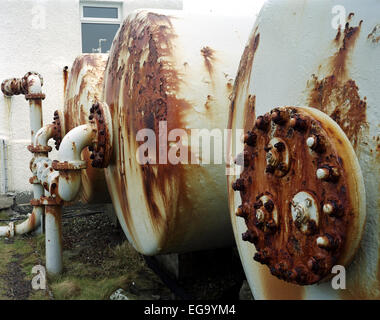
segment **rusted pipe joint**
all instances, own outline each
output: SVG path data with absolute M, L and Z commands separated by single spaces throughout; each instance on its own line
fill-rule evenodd
M 26 100 L 44 100 L 46 96 L 44 95 L 46 94 L 41 93 L 37 93 L 35 94 L 26 94 L 25 97 Z
M 57 206 L 61 205 L 62 201 L 59 197 L 53 197 L 49 196 L 51 197 L 41 197 L 40 202 L 42 205 L 47 206 Z
M 5 96 L 9 96 L 9 97 L 14 95 L 25 94 L 26 92 L 25 88 L 23 88 L 21 79 L 19 78 L 13 78 L 11 79 L 7 79 L 2 82 L 1 86 L 1 90 Z
M 55 146 L 56 150 L 59 150 L 60 145 L 64 136 L 65 136 L 65 128 L 64 117 L 61 111 L 57 110 L 54 113 L 53 123 L 52 124 L 54 129 L 53 131 L 53 135 L 52 137 L 55 142 Z
M 9 96 L 17 95 L 22 94 L 26 95 L 26 99 L 44 99 L 45 95 L 41 93 L 41 88 L 43 85 L 43 78 L 39 73 L 35 72 L 28 72 L 21 78 L 17 78 L 7 79 L 3 81 L 1 85 L 1 89 L 4 95 Z
M 94 145 L 89 146 L 89 150 L 91 153 L 90 157 L 92 160 L 91 166 L 98 168 L 106 168 L 110 161 L 112 150 L 113 133 L 112 130 L 112 119 L 109 110 L 108 105 L 105 103 L 95 102 L 90 109 L 89 121 L 97 128 L 97 136 L 93 144 Z
M 75 171 L 77 170 L 86 169 L 87 167 L 86 161 L 78 160 L 80 161 L 66 161 L 60 162 L 56 160 L 54 160 L 52 164 L 53 169 L 57 171 Z
M 50 151 L 51 153 L 52 148 L 49 146 L 44 146 L 40 145 L 34 146 L 35 145 L 31 145 L 27 146 L 27 148 L 31 153 L 45 154 L 47 155 Z

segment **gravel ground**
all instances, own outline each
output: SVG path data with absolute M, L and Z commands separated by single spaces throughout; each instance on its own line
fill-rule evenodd
M 104 213 L 101 206 L 77 207 L 71 207 L 65 208 L 62 222 L 63 242 L 63 249 L 65 254 L 69 254 L 71 263 L 77 262 L 100 269 L 112 258 L 112 249 L 128 240 L 119 226 L 114 224 L 108 216 Z M 206 299 L 215 300 L 224 299 L 235 300 L 239 299 L 239 292 L 245 278 L 236 249 L 229 255 L 219 255 L 214 256 L 215 252 L 186 255 L 186 272 L 191 275 L 176 280 L 170 275 L 166 273 L 166 278 L 185 292 L 187 297 L 194 299 Z M 136 284 L 141 283 L 141 298 L 148 296 L 159 296 L 161 300 L 179 299 L 178 295 L 171 293 L 167 286 L 167 282 L 161 280 L 159 276 L 153 273 L 141 256 L 131 249 L 130 256 L 124 257 L 133 263 L 134 259 L 140 259 L 141 269 L 136 276 Z M 27 299 L 31 290 L 30 281 L 25 281 L 25 276 L 18 262 L 22 257 L 14 253 L 11 261 L 6 265 L 7 271 L 0 276 L 7 287 L 6 296 L 11 299 Z M 138 297 L 139 290 L 135 290 L 133 281 L 133 286 L 127 289 Z M 114 270 L 116 274 L 128 274 L 128 269 Z M 83 216 L 78 215 L 93 211 L 100 212 L 95 214 Z M 1 239 L 5 243 L 12 243 L 12 239 L 8 240 Z M 26 239 L 31 236 L 25 236 L 25 244 L 29 243 Z M 219 260 L 226 256 L 228 260 Z M 94 273 L 94 277 L 99 276 Z
M 63 228 L 64 250 L 80 249 L 81 254 L 77 256 L 81 262 L 99 265 L 107 258 L 107 248 L 112 248 L 127 240 L 121 228 L 112 224 L 109 218 L 106 214 L 96 214 L 89 216 L 72 218 L 63 220 Z M 204 259 L 208 252 L 201 254 L 201 258 L 204 262 L 197 261 L 193 267 L 197 269 L 190 276 L 179 280 L 175 280 L 180 287 L 184 290 L 189 297 L 196 299 L 231 299 L 235 300 L 239 299 L 239 291 L 245 278 L 237 252 L 234 249 L 229 261 L 217 261 L 219 266 L 212 262 L 215 258 Z M 174 280 L 173 276 L 166 274 L 170 278 Z M 192 269 L 191 262 L 188 268 Z

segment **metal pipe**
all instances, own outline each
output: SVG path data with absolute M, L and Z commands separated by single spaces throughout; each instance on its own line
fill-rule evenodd
M 1 89 L 5 96 L 10 96 L 24 94 L 26 99 L 29 100 L 30 110 L 31 143 L 32 144 L 28 148 L 34 154 L 36 159 L 43 157 L 47 157 L 47 149 L 46 143 L 42 149 L 33 148 L 38 145 L 33 145 L 34 139 L 37 132 L 41 129 L 43 121 L 42 118 L 42 100 L 46 97 L 42 92 L 43 79 L 37 72 L 27 72 L 23 78 L 16 78 L 4 80 L 1 85 Z M 1 235 L 13 236 L 15 234 L 20 234 L 32 231 L 39 226 L 41 227 L 36 231 L 41 233 L 43 229 L 41 224 L 43 220 L 43 206 L 35 205 L 32 213 L 27 220 L 20 224 L 15 226 L 12 224 L 2 229 Z M 33 184 L 34 202 L 37 201 L 44 196 L 44 187 L 35 179 L 33 179 Z M 42 131 L 42 135 L 40 137 L 41 142 L 45 143 L 45 140 L 51 132 L 49 126 L 49 130 Z
M 46 125 L 37 131 L 34 137 L 33 141 L 33 145 L 36 146 L 48 146 L 48 141 L 53 137 L 54 133 L 54 124 L 50 124 Z
M 93 144 L 97 136 L 97 130 L 95 126 L 91 124 L 87 124 L 76 127 L 67 133 L 61 143 L 58 156 L 60 163 L 67 163 L 67 168 L 61 166 L 58 187 L 58 195 L 65 201 L 72 201 L 79 191 L 81 183 L 81 169 L 85 167 L 85 162 L 81 160 L 81 153 L 83 149 Z
M 8 191 L 8 172 L 7 153 L 7 147 L 6 140 L 4 139 L 0 139 L 0 159 L 1 175 L 3 182 L 1 185 L 0 193 L 5 195 Z
M 0 236 L 11 237 L 22 234 L 28 233 L 36 229 L 41 223 L 41 219 L 43 210 L 43 206 L 35 206 L 31 214 L 29 214 L 27 219 L 21 223 L 16 225 L 12 222 L 7 226 L 1 226 L 0 229 Z
M 61 215 L 61 205 L 46 205 L 45 210 L 45 217 L 46 231 L 45 235 L 46 257 L 46 266 L 48 274 L 57 274 L 61 273 L 63 268 L 62 245 Z

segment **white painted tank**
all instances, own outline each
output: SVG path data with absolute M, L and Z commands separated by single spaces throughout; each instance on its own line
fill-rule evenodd
M 256 299 L 380 299 L 380 210 L 379 191 L 380 172 L 379 168 L 380 146 L 379 142 L 380 96 L 379 84 L 380 66 L 380 2 L 376 0 L 359 1 L 349 0 L 341 0 L 338 6 L 327 0 L 268 0 L 262 9 L 254 26 L 240 65 L 239 74 L 234 87 L 234 98 L 230 110 L 229 128 L 252 128 L 256 116 L 263 115 L 278 106 L 308 106 L 322 111 L 336 121 L 350 141 L 359 161 L 365 184 L 367 218 L 361 243 L 352 263 L 346 269 L 346 290 L 334 290 L 330 281 L 320 284 L 305 286 L 290 284 L 271 275 L 269 269 L 252 259 L 256 252 L 255 246 L 251 243 L 242 241 L 242 235 L 247 229 L 246 222 L 234 214 L 241 202 L 240 194 L 231 190 L 235 177 L 229 179 L 229 198 L 232 223 L 241 258 L 249 284 Z M 247 109 L 248 100 L 253 101 L 252 109 Z M 258 185 L 263 182 L 252 181 Z
M 139 252 L 149 255 L 170 252 L 183 252 L 233 245 L 233 237 L 228 211 L 226 178 L 224 165 L 180 164 L 138 164 L 135 152 L 141 144 L 136 137 L 140 129 L 149 128 L 159 137 L 159 121 L 167 121 L 168 132 L 176 128 L 184 130 L 179 135 L 190 159 L 193 145 L 185 139 L 184 133 L 190 133 L 190 129 L 225 129 L 227 125 L 229 98 L 241 54 L 254 20 L 248 18 L 190 14 L 179 11 L 159 11 L 141 10 L 130 14 L 124 22 L 115 38 L 110 52 L 104 80 L 104 100 L 109 106 L 113 122 L 114 149 L 111 163 L 106 169 L 106 179 L 116 213 L 123 229 L 129 240 Z
M 108 58 L 108 54 L 83 54 L 76 58 L 70 70 L 66 88 L 64 103 L 63 114 L 60 119 L 61 135 L 60 139 L 64 139 L 64 133 L 67 133 L 74 128 L 81 125 L 89 123 L 90 109 L 93 103 L 102 99 L 104 72 Z M 76 199 L 84 203 L 101 203 L 110 202 L 110 198 L 106 186 L 104 174 L 104 169 L 95 168 L 89 164 L 81 173 L 81 188 Z M 82 159 L 91 164 L 90 153 L 87 147 L 82 153 Z

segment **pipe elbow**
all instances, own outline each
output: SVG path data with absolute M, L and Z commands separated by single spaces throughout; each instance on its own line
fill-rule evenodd
M 60 172 L 60 174 L 58 180 L 58 194 L 61 199 L 68 202 L 73 201 L 77 195 L 79 191 L 81 184 L 81 171 L 77 170 L 73 170 L 69 172 Z
M 96 139 L 97 131 L 95 127 L 91 124 L 87 124 L 76 127 L 66 134 L 60 145 L 58 156 L 60 162 L 59 167 L 58 190 L 58 194 L 61 199 L 65 201 L 70 201 L 74 200 L 79 191 L 81 184 L 81 169 L 85 167 L 85 163 L 81 158 L 81 154 L 83 149 L 93 144 L 94 140 Z
M 42 93 L 43 79 L 41 75 L 36 72 L 29 72 L 24 76 L 23 81 L 23 85 L 26 90 L 28 94 L 40 94 Z
M 60 162 L 81 161 L 81 153 L 84 148 L 90 146 L 93 142 L 95 140 L 97 131 L 95 127 L 90 124 L 86 124 L 77 127 L 68 132 L 63 139 L 60 146 L 58 156 Z
M 50 139 L 53 138 L 54 134 L 54 124 L 49 124 L 39 129 L 41 130 L 38 130 L 34 138 L 33 145 L 36 146 L 47 146 Z

